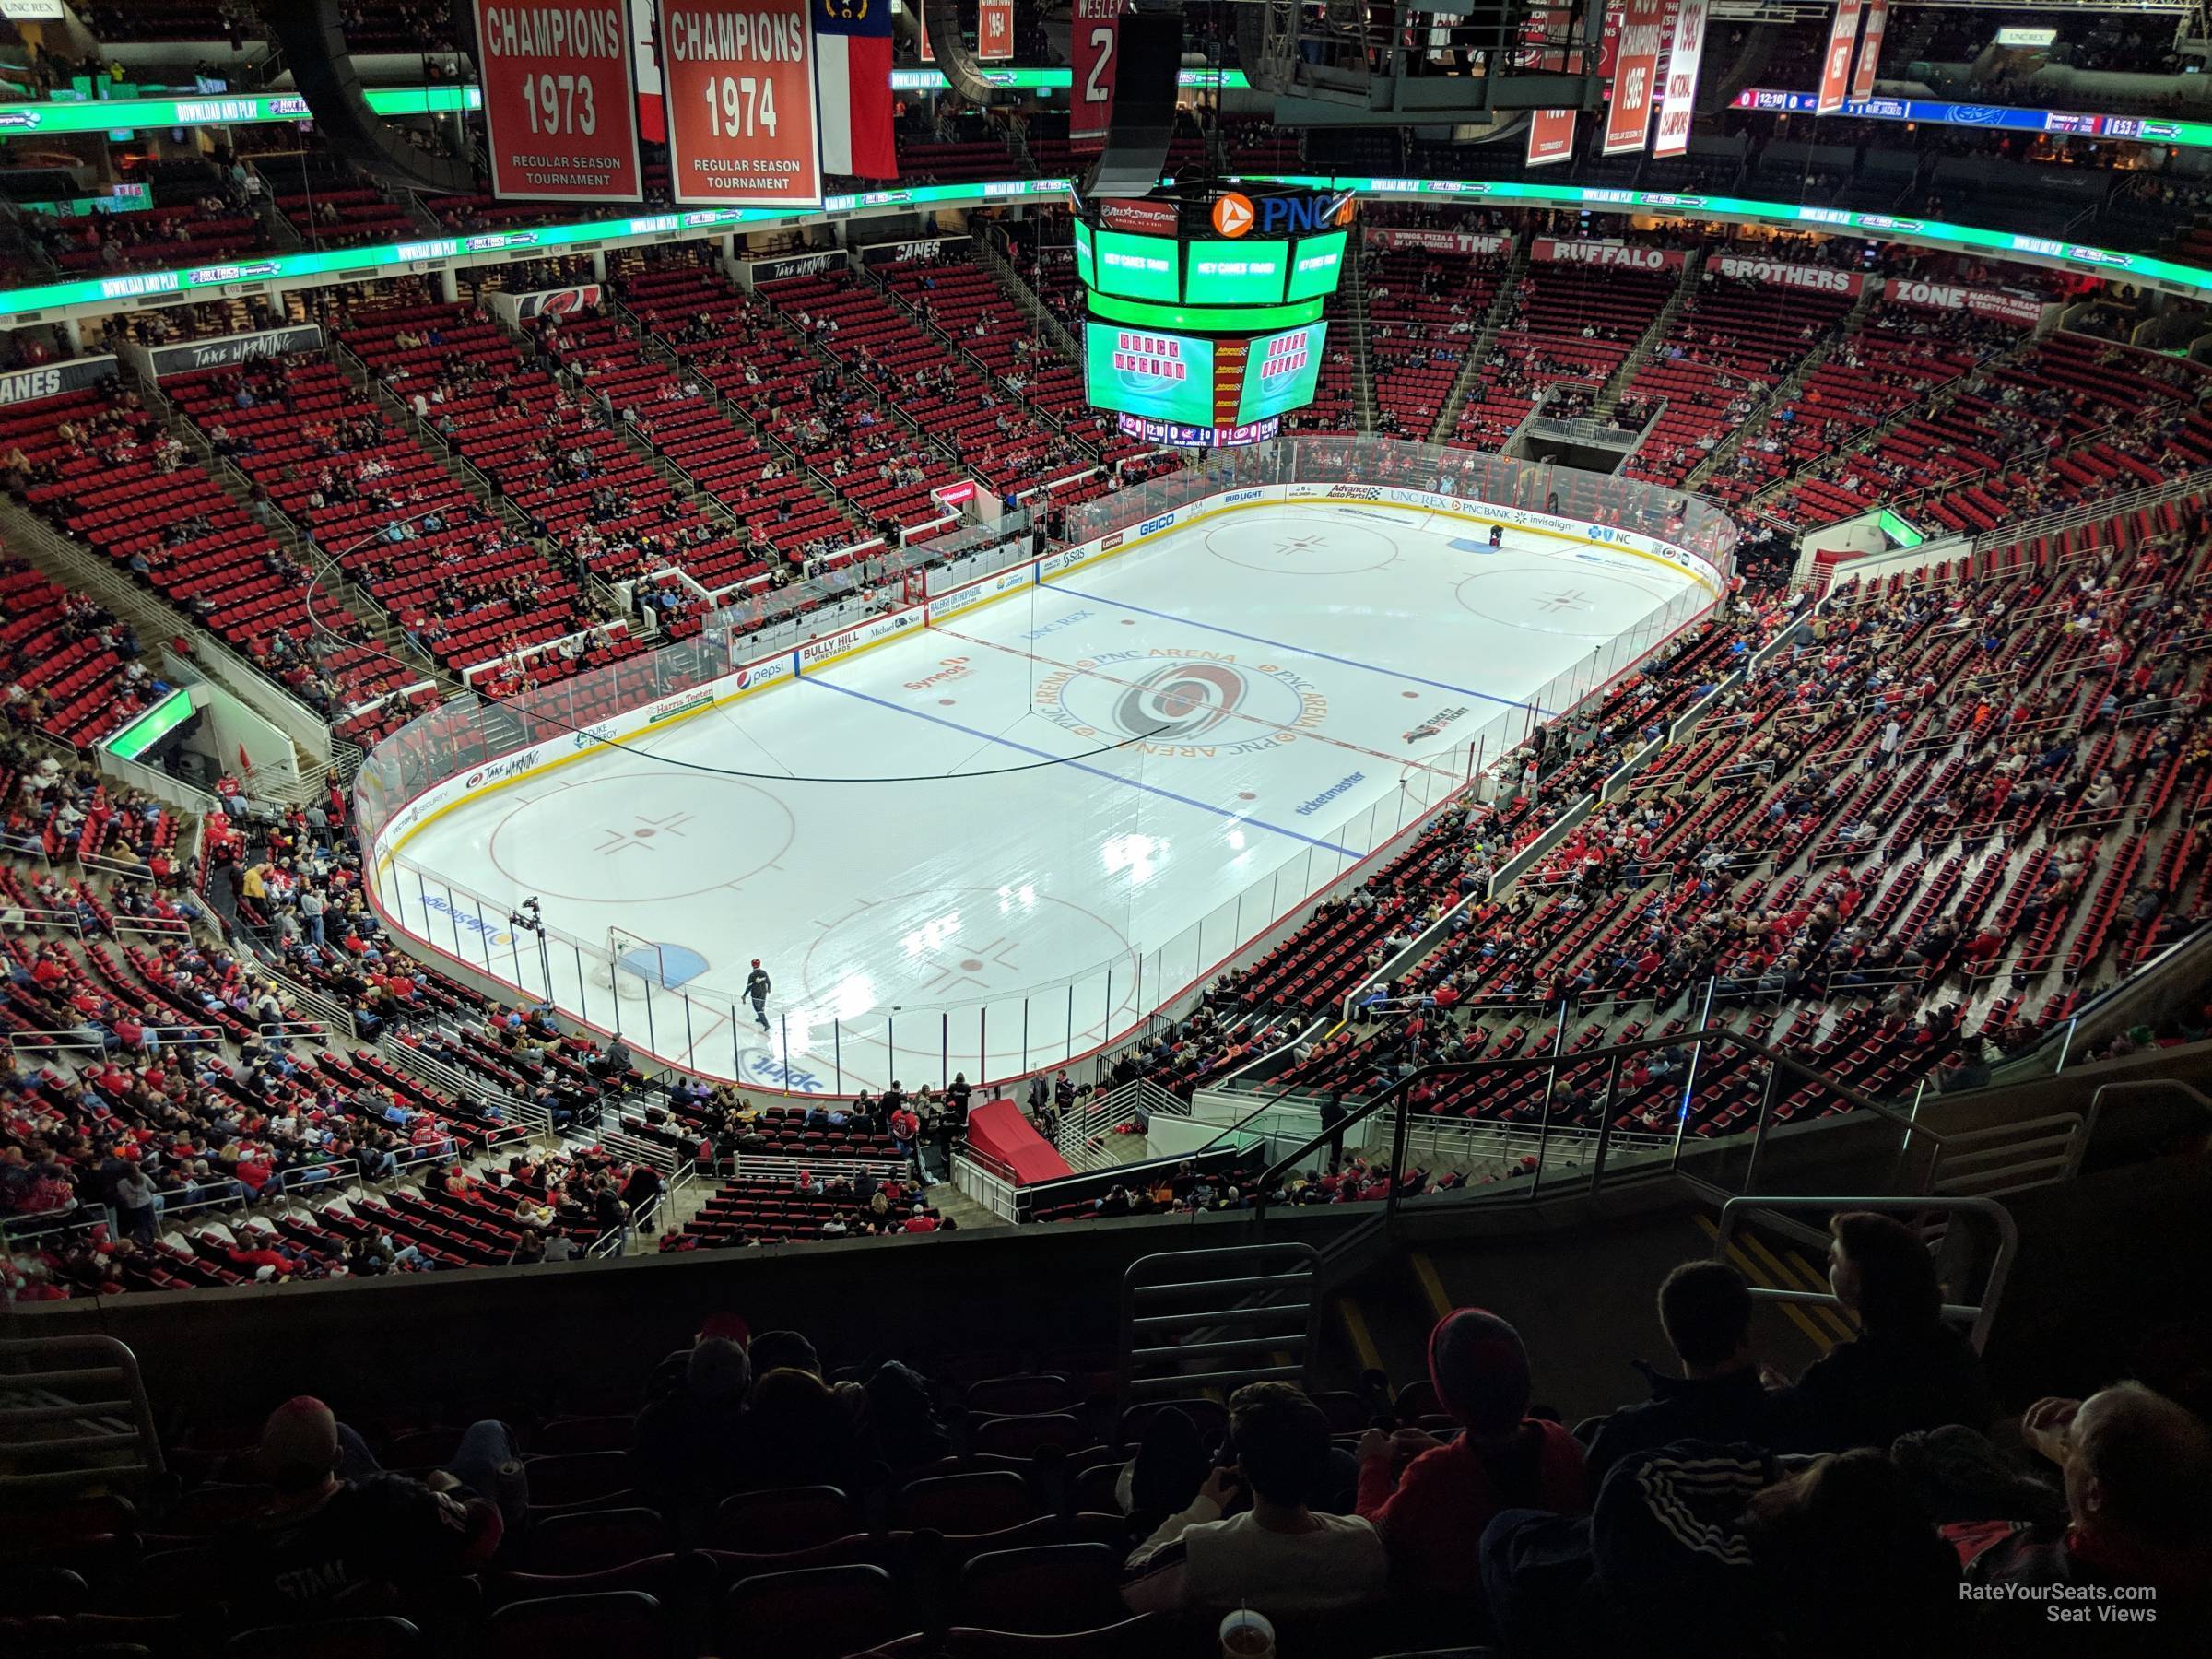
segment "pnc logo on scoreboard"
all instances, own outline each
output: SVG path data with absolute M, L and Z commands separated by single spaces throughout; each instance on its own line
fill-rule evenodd
M 1256 228 L 1265 235 L 1304 234 L 1350 223 L 1356 200 L 1350 192 L 1332 194 L 1306 194 L 1262 197 L 1257 203 L 1241 193 L 1230 192 L 1218 198 L 1212 209 L 1212 225 L 1218 235 L 1238 239 Z
M 1214 205 L 1211 217 L 1213 227 L 1217 233 L 1230 238 L 1241 237 L 1252 229 L 1255 219 L 1254 206 L 1250 198 L 1239 193 L 1231 192 L 1218 198 Z

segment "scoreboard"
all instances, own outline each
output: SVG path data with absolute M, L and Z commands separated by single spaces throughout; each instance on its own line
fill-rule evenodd
M 1156 422 L 1193 428 L 1242 428 L 1275 419 L 1311 403 L 1316 391 L 1326 325 L 1318 322 L 1263 335 L 1213 338 L 1093 321 L 1086 324 L 1087 397 L 1092 406 Z
M 1250 194 L 1217 183 L 1178 187 L 1141 200 L 1104 200 L 1084 206 L 1074 227 L 1074 250 L 1086 300 L 1087 397 L 1092 406 L 1118 414 L 1123 429 L 1148 442 L 1214 448 L 1276 437 L 1282 417 L 1312 402 L 1326 343 L 1325 301 L 1337 287 L 1351 241 L 1349 195 L 1290 190 Z

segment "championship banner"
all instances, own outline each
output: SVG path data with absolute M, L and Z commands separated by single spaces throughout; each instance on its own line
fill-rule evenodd
M 1958 285 L 1919 279 L 1888 279 L 1882 297 L 1886 302 L 1906 304 L 1924 309 L 1956 311 L 2030 325 L 2040 320 L 2047 303 L 2033 297 L 1995 290 L 1972 289 Z
M 495 197 L 590 202 L 640 201 L 643 194 L 636 101 L 631 82 L 631 46 L 619 0 L 599 0 L 594 6 L 540 6 L 475 0 L 489 178 Z
M 927 25 L 924 0 L 905 0 L 917 27 L 917 51 L 919 62 L 926 65 L 935 62 Z
M 979 0 L 976 58 L 985 62 L 1007 62 L 1015 55 L 1015 11 L 1013 0 Z
M 1886 30 L 1888 0 L 1866 0 L 1865 21 L 1855 70 L 1851 88 L 1851 98 L 1865 100 L 1873 95 L 1878 66 L 1878 60 Z
M 1658 58 L 1661 51 L 1666 0 L 1621 0 L 1621 28 L 1616 53 L 1612 97 L 1606 113 L 1602 153 L 1612 156 L 1643 149 L 1653 107 Z
M 1861 12 L 1861 0 L 1839 0 L 1825 54 L 1814 112 L 1823 115 L 1838 112 L 1842 108 L 1851 77 L 1853 48 Z
M 1531 257 L 1537 262 L 1592 265 L 1608 268 L 1646 271 L 1679 271 L 1686 257 L 1685 252 L 1609 241 L 1588 241 L 1539 238 L 1531 242 Z
M 1803 291 L 1855 296 L 1862 290 L 1865 279 L 1863 275 L 1831 267 L 1799 265 L 1755 256 L 1722 254 L 1712 267 L 1723 277 L 1763 286 L 1787 288 Z
M 673 200 L 680 206 L 818 207 L 823 196 L 814 51 L 807 0 L 657 0 Z
M 1678 0 L 1652 154 L 1656 158 L 1686 155 L 1694 115 L 1695 97 L 1711 0 Z
M 1118 29 L 1123 0 L 1072 0 L 1071 46 L 1072 83 L 1068 135 L 1077 151 L 1091 151 L 1102 147 L 1110 128 L 1118 67 Z
M 1571 160 L 1574 148 L 1579 111 L 1570 108 L 1530 112 L 1524 159 L 1526 168 Z M 1540 48 L 1548 43 L 1554 30 L 1562 31 L 1571 26 L 1572 11 L 1536 9 L 1530 13 L 1524 35 Z M 1567 55 L 1564 52 L 1537 50 L 1523 54 L 1535 68 L 1555 73 L 1566 68 Z

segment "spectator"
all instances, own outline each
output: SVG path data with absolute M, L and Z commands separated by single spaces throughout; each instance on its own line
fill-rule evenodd
M 1429 1343 L 1430 1377 L 1440 1401 L 1464 1431 L 1447 1442 L 1417 1429 L 1402 1429 L 1394 1436 L 1371 1429 L 1360 1441 L 1357 1513 L 1373 1523 L 1386 1544 L 1397 1580 L 1423 1594 L 1447 1594 L 1474 1587 L 1466 1569 L 1487 1524 L 1503 1508 L 1532 1508 L 1571 1512 L 1581 1508 L 1584 1478 L 1582 1449 L 1563 1427 L 1527 1417 L 1531 1387 L 1527 1353 L 1513 1325 L 1483 1309 L 1461 1309 L 1437 1324 Z
M 2080 1401 L 2044 1398 L 2021 1419 L 2024 1437 L 2063 1472 L 2068 1524 L 2055 1535 L 2027 1523 L 2005 1520 L 1945 1527 L 1942 1534 L 1957 1548 L 1968 1583 L 2013 1597 L 1985 1608 L 2002 1630 L 2006 1652 L 2023 1654 L 2083 1651 L 2090 1633 L 2076 1623 L 2051 1621 L 2049 1594 L 2070 1586 L 2086 1601 L 2097 1590 L 2149 1587 L 2155 1597 L 2119 1604 L 2155 1611 L 2155 1620 L 2125 1626 L 2128 1651 L 2148 1653 L 2199 1652 L 2212 1615 L 2212 1433 L 2190 1412 L 2138 1383 L 2124 1382 Z
M 1866 1445 L 1887 1446 L 1900 1434 L 1955 1423 L 1981 1430 L 1997 1415 L 1973 1347 L 1942 1320 L 1943 1293 L 1932 1260 L 1918 1237 L 1900 1221 L 1866 1211 L 1840 1214 L 1830 1222 L 1830 1282 L 1840 1301 L 1856 1317 L 1860 1333 L 1809 1367 L 1794 1386 L 1778 1391 L 1771 1399 L 1778 1450 L 1811 1452 Z
M 702 1337 L 689 1351 L 682 1383 L 677 1389 L 647 1406 L 638 1417 L 632 1459 L 641 1488 L 655 1495 L 685 1501 L 735 1489 L 744 1484 L 744 1408 L 752 1373 L 745 1347 L 727 1336 Z
M 245 1523 L 238 1548 L 226 1552 L 229 1592 L 239 1601 L 275 1617 L 302 1618 L 377 1610 L 488 1562 L 503 1535 L 507 1512 L 522 1514 L 524 1481 L 504 1426 L 488 1420 L 471 1426 L 451 1467 L 422 1481 L 382 1471 L 365 1444 L 318 1399 L 300 1395 L 278 1407 L 265 1423 L 256 1458 L 274 1496 L 268 1506 Z
M 1728 1263 L 1703 1260 L 1682 1264 L 1670 1272 L 1658 1292 L 1658 1316 L 1681 1369 L 1680 1380 L 1665 1377 L 1641 1361 L 1635 1362 L 1651 1385 L 1650 1400 L 1623 1407 L 1596 1421 L 1586 1456 L 1588 1485 L 1593 1498 L 1609 1470 L 1630 1453 L 1689 1440 L 1763 1445 L 1768 1442 L 1767 1395 L 1751 1352 L 1752 1298 L 1744 1277 Z
M 1889 1659 L 1957 1651 L 1947 1620 L 1956 1612 L 1958 1569 L 1888 1454 L 1870 1448 L 1819 1457 L 1791 1473 L 1770 1453 L 1690 1441 L 1628 1455 L 1606 1478 L 1590 1518 L 1512 1510 L 1500 1514 L 1482 1537 L 1479 1559 L 1483 1585 L 1507 1659 L 1577 1659 L 1598 1653 L 1637 1653 L 1642 1659 L 1861 1659 L 1873 1653 Z
M 1230 1399 L 1230 1465 L 1212 1468 L 1191 1504 L 1164 1522 L 1127 1558 L 1124 1598 L 1138 1612 L 1250 1606 L 1270 1616 L 1352 1608 L 1382 1595 L 1390 1565 L 1376 1528 L 1365 1518 L 1315 1514 L 1305 1499 L 1325 1477 L 1331 1449 L 1327 1418 L 1300 1389 L 1282 1382 L 1256 1382 L 1239 1389 Z M 1251 1508 L 1225 1519 L 1232 1503 L 1248 1496 Z
M 796 1334 L 771 1333 L 757 1340 L 753 1356 L 756 1376 L 746 1421 L 745 1456 L 751 1482 L 761 1487 L 830 1485 L 853 1492 L 877 1483 L 872 1442 L 856 1419 L 856 1410 L 865 1398 L 853 1388 L 851 1402 L 823 1382 L 817 1369 L 802 1369 L 782 1340 Z M 769 1367 L 771 1358 L 787 1361 Z

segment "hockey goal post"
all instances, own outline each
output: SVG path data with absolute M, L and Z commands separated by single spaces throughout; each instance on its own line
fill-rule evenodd
M 667 989 L 665 956 L 661 946 L 636 934 L 618 928 L 608 928 L 605 964 L 591 972 L 592 981 L 613 990 L 618 997 L 628 1000 L 642 1000 L 654 989 Z

